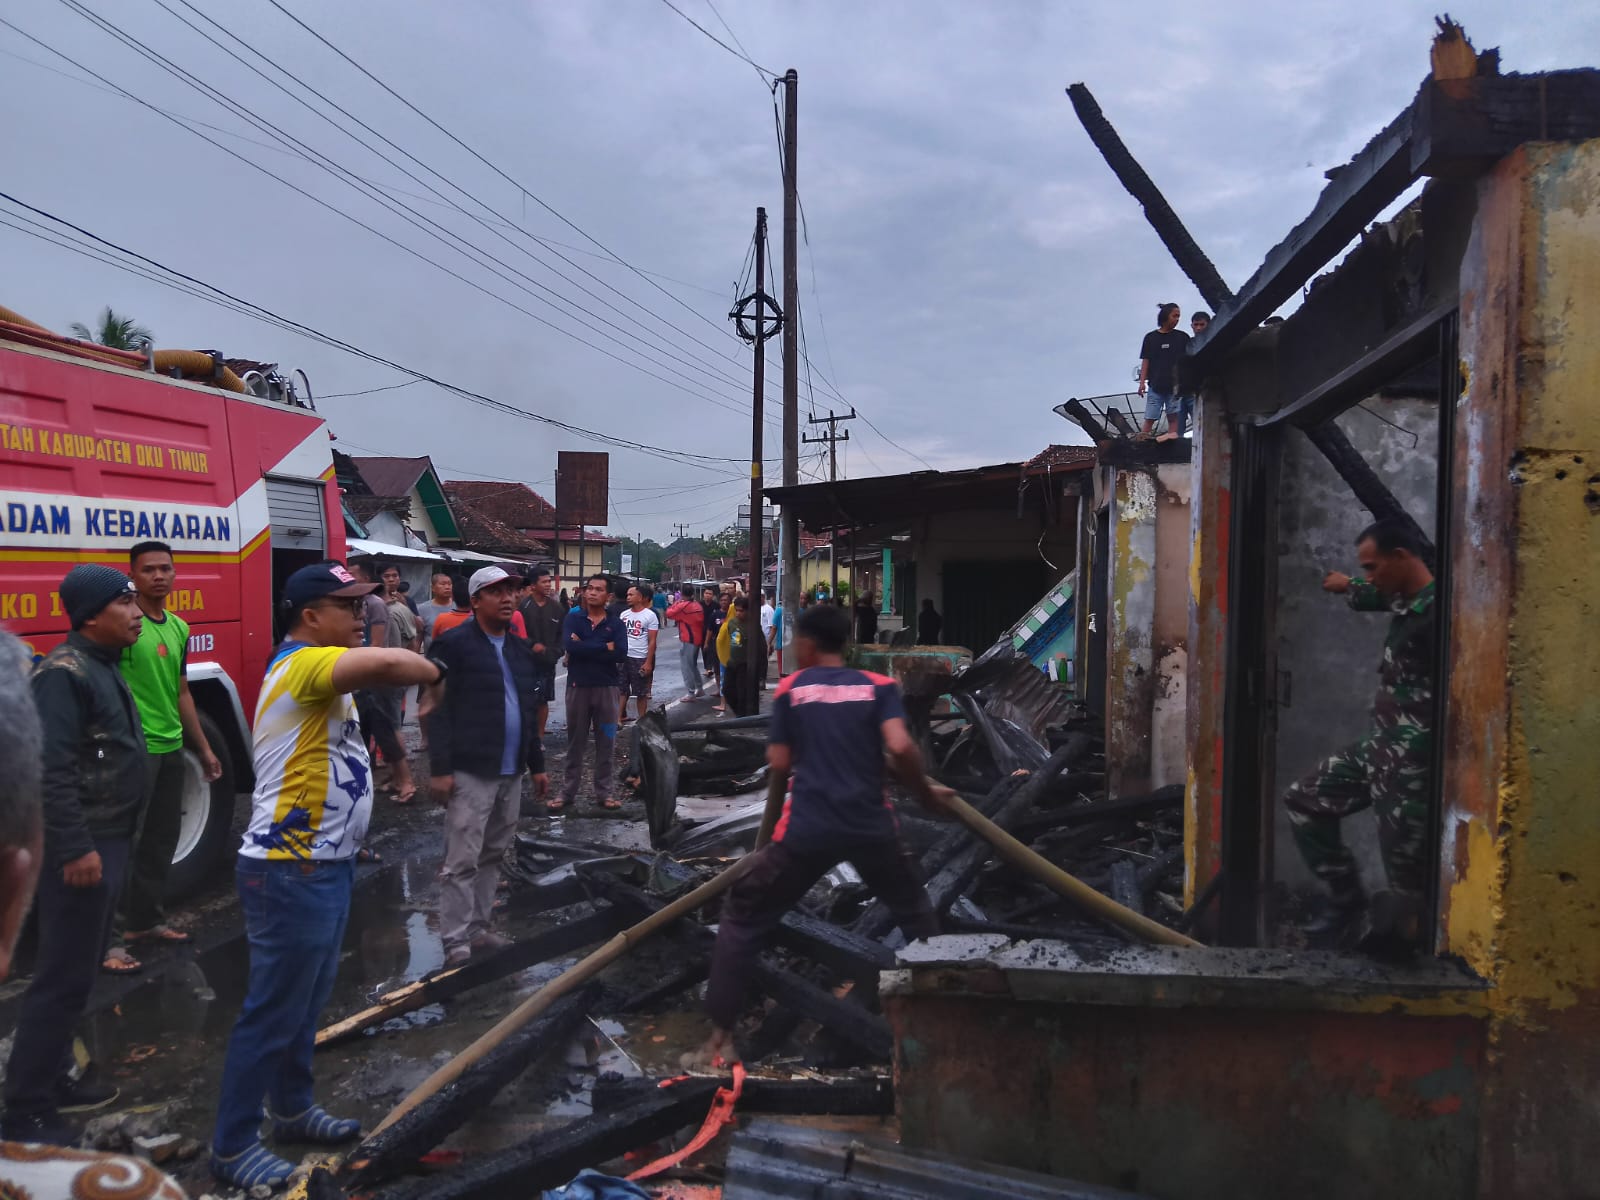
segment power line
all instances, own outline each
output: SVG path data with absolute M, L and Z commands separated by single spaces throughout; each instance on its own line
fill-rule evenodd
M 376 201 L 394 215 L 433 237 L 449 249 L 461 253 L 461 249 L 450 244 L 452 240 L 465 249 L 466 255 L 475 265 L 482 267 L 541 302 L 555 308 L 569 319 L 603 337 L 609 336 L 605 331 L 565 310 L 561 305 L 569 304 L 610 326 L 615 331 L 642 343 L 650 351 L 658 348 L 644 343 L 635 335 L 606 319 L 554 292 L 523 272 L 508 268 L 556 300 L 536 295 L 497 268 L 498 260 L 485 261 L 487 253 L 404 203 L 387 199 L 378 195 L 344 167 L 276 126 L 256 116 L 211 85 L 197 79 L 148 46 L 113 25 L 75 0 L 61 0 L 65 5 L 153 63 L 161 67 L 203 95 L 219 104 L 234 115 L 239 116 L 269 135 L 298 147 L 301 157 L 350 184 L 368 198 Z M 206 136 L 190 128 L 191 133 L 228 154 L 251 166 L 323 207 L 327 208 L 399 249 L 442 271 L 470 287 L 545 326 L 618 362 L 679 390 L 720 407 L 740 412 L 747 411 L 646 369 L 612 351 L 562 327 L 519 304 L 491 290 L 367 224 L 351 214 L 292 184 Z M 274 79 L 245 61 L 245 65 L 337 129 L 381 157 L 423 186 L 432 187 L 372 147 L 290 92 Z M 699 380 L 692 379 L 673 367 L 636 348 L 619 347 L 689 384 L 703 386 Z M 200 36 L 207 36 L 180 15 L 175 13 L 160 0 L 155 0 L 158 5 Z M 131 98 L 159 113 L 159 109 L 115 84 L 110 84 Z M 44 47 L 91 74 L 96 73 L 52 47 Z M 704 372 L 705 368 L 689 362 L 667 350 L 663 350 L 668 356 L 685 365 Z M 737 381 L 722 376 L 719 380 L 737 386 Z M 470 217 L 474 215 L 460 210 Z
M 484 210 L 499 223 L 514 228 L 536 244 L 551 248 L 545 241 L 498 213 L 493 207 L 458 184 L 447 175 L 417 157 L 295 74 L 282 67 L 251 44 L 199 9 L 189 0 L 176 0 L 245 51 L 272 67 L 270 74 L 241 60 L 256 74 L 336 129 L 433 194 L 438 200 L 479 225 L 601 304 L 606 300 L 529 249 L 519 245 L 492 224 L 447 198 L 432 184 L 420 178 L 384 152 L 346 128 L 291 91 L 275 77 L 280 74 L 286 76 L 311 95 Z M 715 349 L 557 251 L 551 250 L 555 256 L 617 297 L 681 335 L 716 354 Z M 662 348 L 671 357 L 737 388 L 743 382 L 724 373 L 720 364 L 708 368 L 697 356 L 692 363 Z M 153 0 L 157 5 L 198 34 L 210 40 L 209 36 L 167 6 L 164 0 Z M 562 299 L 627 336 L 636 336 L 566 297 Z M 544 290 L 544 284 L 534 284 Z
M 453 384 L 370 351 L 238 297 L 220 288 L 117 244 L 52 213 L 29 204 L 8 193 L 0 191 L 0 198 L 26 211 L 80 235 L 95 243 L 245 308 L 265 319 L 329 346 L 442 388 L 469 401 L 510 415 L 544 424 L 589 440 L 708 470 L 710 463 L 745 463 L 745 457 L 715 456 L 650 446 L 517 407 L 457 384 Z
M 424 121 L 558 220 L 617 263 L 637 275 L 647 283 L 723 336 L 730 337 L 734 335 L 662 287 L 638 268 L 616 253 L 406 98 L 297 16 L 277 0 L 267 0 L 273 7 Z
M 355 391 L 327 393 L 316 398 L 323 400 L 337 398 L 345 398 L 366 395 L 412 386 L 422 380 L 412 379 L 398 383 Z
M 778 78 L 777 74 L 757 63 L 746 54 L 725 42 L 680 9 L 670 0 L 661 0 L 666 6 L 701 33 L 726 51 L 754 68 L 762 75 L 769 78 Z

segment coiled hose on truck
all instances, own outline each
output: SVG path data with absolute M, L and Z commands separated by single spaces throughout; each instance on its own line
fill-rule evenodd
M 121 351 L 58 334 L 4 306 L 0 306 L 0 339 L 13 340 L 49 348 L 67 347 L 73 352 L 95 360 L 122 366 L 134 366 L 136 359 L 152 366 L 155 372 L 170 375 L 175 369 L 182 378 L 215 386 L 237 393 L 247 392 L 242 379 L 230 369 L 223 365 L 219 378 L 212 355 L 202 351 L 173 349 L 154 350 L 148 355 L 141 352 Z

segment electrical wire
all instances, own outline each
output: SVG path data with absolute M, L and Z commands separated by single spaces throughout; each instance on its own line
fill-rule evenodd
M 711 463 L 745 463 L 746 457 L 718 456 L 654 447 L 520 408 L 465 387 L 448 382 L 365 349 L 243 299 L 213 285 L 119 245 L 46 210 L 35 207 L 2 190 L 0 199 L 138 262 L 250 310 L 268 320 L 318 342 L 439 387 L 480 406 L 559 429 L 585 439 L 706 470 Z
M 240 59 L 254 73 L 428 191 L 444 203 L 598 302 L 607 304 L 607 300 L 494 227 L 497 223 L 517 230 L 535 244 L 549 246 L 540 238 L 499 214 L 492 206 L 456 183 L 454 179 L 420 159 L 289 70 L 278 65 L 264 53 L 195 6 L 190 0 L 176 0 L 242 49 L 270 66 L 271 75 Z M 493 224 L 462 207 L 369 142 L 339 124 L 279 82 L 276 76 L 281 74 L 357 126 L 438 179 L 496 219 Z M 626 303 L 716 354 L 717 350 L 565 256 L 552 249 L 552 254 Z M 740 384 L 726 374 L 719 363 L 709 367 L 696 356 L 692 364 L 663 348 L 665 353 L 718 379 L 722 383 Z M 212 38 L 170 8 L 164 0 L 152 1 L 209 42 Z M 630 337 L 635 335 L 563 296 L 582 311 Z
M 485 262 L 486 253 L 402 202 L 392 201 L 375 194 L 371 188 L 361 186 L 359 179 L 345 169 L 342 165 L 315 151 L 305 143 L 252 113 L 210 85 L 197 80 L 191 72 L 185 71 L 160 54 L 110 23 L 76 0 L 62 0 L 63 4 L 150 61 L 235 115 L 243 118 L 265 133 L 298 147 L 302 157 L 348 183 L 369 198 L 375 200 L 394 215 L 433 237 L 450 249 L 460 253 L 465 249 L 465 257 L 515 286 L 538 301 L 550 305 L 569 319 L 603 337 L 609 337 L 607 331 L 566 311 L 560 303 L 535 294 L 499 269 L 498 260 Z M 618 347 L 663 370 L 694 387 L 687 387 L 641 366 L 615 352 L 565 328 L 507 298 L 382 232 L 339 207 L 330 204 L 283 179 L 234 151 L 191 129 L 192 133 L 233 157 L 262 172 L 282 184 L 292 188 L 307 198 L 336 213 L 399 249 L 442 271 L 468 286 L 549 328 L 618 362 L 688 394 L 731 411 L 748 413 L 748 409 L 737 407 L 737 401 L 732 404 L 694 389 L 705 385 L 641 350 L 631 347 Z M 535 287 L 601 321 L 617 332 L 640 341 L 648 349 L 657 349 L 644 343 L 634 335 L 588 309 L 552 291 L 525 273 L 509 268 Z M 306 104 L 276 81 L 245 61 L 245 65 L 302 104 Z M 198 34 L 207 36 L 169 8 L 160 0 L 154 0 L 157 4 Z M 95 73 L 52 47 L 45 46 L 52 52 L 91 74 Z M 125 94 L 155 111 L 159 109 L 115 84 L 110 84 Z M 315 114 L 321 116 L 342 133 L 349 132 L 307 104 Z M 667 350 L 668 356 L 694 369 L 694 365 Z M 405 172 L 424 186 L 430 186 L 415 176 Z M 404 168 L 387 159 L 393 165 L 404 172 Z M 451 245 L 452 240 L 459 246 Z
M 779 77 L 776 73 L 754 61 L 746 54 L 725 42 L 686 13 L 670 0 L 661 0 L 666 6 L 710 40 L 730 54 L 751 66 L 763 77 L 775 79 Z
M 269 4 L 409 110 L 539 206 L 614 261 L 639 277 L 688 312 L 723 335 L 734 336 L 729 331 L 666 290 L 627 260 L 621 257 L 512 176 L 425 112 L 293 13 L 278 0 L 266 0 Z

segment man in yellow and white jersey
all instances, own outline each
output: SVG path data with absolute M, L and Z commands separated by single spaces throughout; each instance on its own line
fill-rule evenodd
M 313 1101 L 312 1055 L 318 1016 L 333 986 L 349 908 L 355 860 L 366 832 L 372 807 L 371 766 L 352 695 L 355 690 L 441 683 L 446 668 L 407 649 L 361 646 L 364 600 L 379 584 L 359 581 L 337 562 L 301 568 L 285 582 L 289 632 L 268 665 L 254 721 L 255 788 L 252 813 L 239 853 L 236 876 L 250 949 L 250 971 L 244 1007 L 229 1040 L 210 1167 L 217 1178 L 241 1188 L 282 1185 L 293 1166 L 260 1141 L 264 1093 L 276 1143 L 337 1144 L 359 1135 L 359 1121 L 334 1118 Z

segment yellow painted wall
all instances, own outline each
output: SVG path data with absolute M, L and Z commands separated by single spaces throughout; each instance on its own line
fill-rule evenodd
M 1531 145 L 1506 158 L 1480 185 L 1477 217 L 1462 274 L 1462 398 L 1457 407 L 1456 500 L 1452 533 L 1451 664 L 1442 873 L 1444 944 L 1493 982 L 1490 1068 L 1485 1086 L 1480 1194 L 1497 1196 L 1572 1195 L 1593 1191 L 1589 1162 L 1600 1125 L 1600 784 L 1600 651 L 1595 645 L 1600 589 L 1600 342 L 1593 332 L 1593 303 L 1600 294 L 1600 140 L 1579 145 Z

